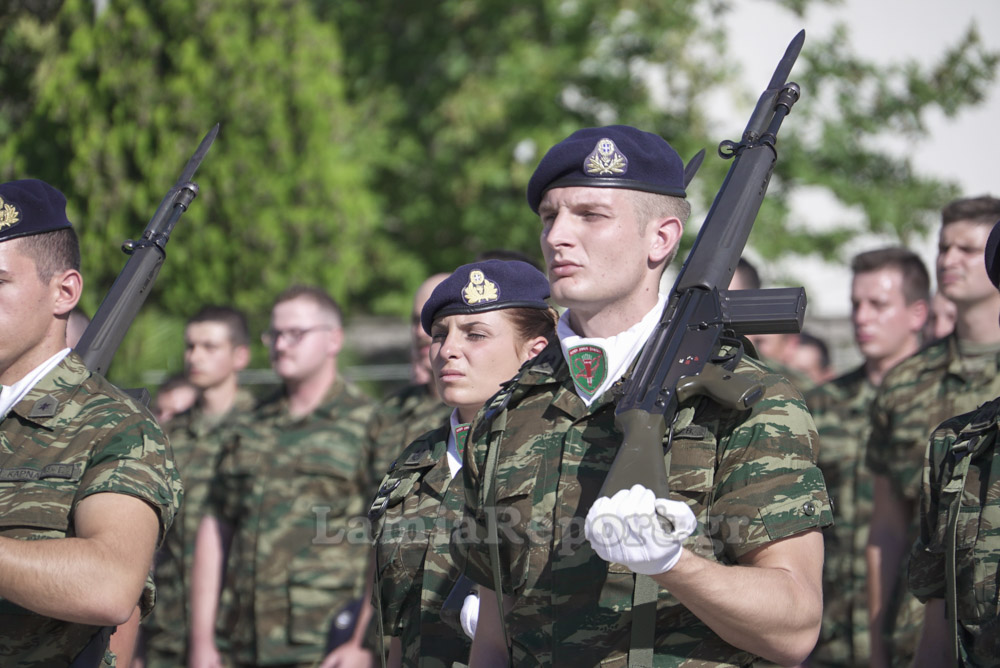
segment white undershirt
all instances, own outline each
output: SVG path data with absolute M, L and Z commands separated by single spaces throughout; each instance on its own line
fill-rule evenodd
M 462 461 L 462 457 L 458 450 L 455 432 L 455 428 L 463 424 L 458 416 L 458 409 L 454 409 L 451 415 L 448 441 L 447 446 L 447 455 L 451 478 L 453 479 L 461 469 L 463 465 Z
M 56 366 L 72 350 L 66 347 L 36 367 L 22 378 L 10 386 L 0 385 L 0 419 L 5 418 L 12 407 L 18 403 L 34 386 L 37 382 Z
M 589 407 L 596 400 L 622 376 L 635 359 L 648 339 L 652 334 L 660 320 L 667 298 L 666 294 L 661 293 L 655 306 L 639 322 L 623 332 L 607 338 L 591 337 L 581 337 L 572 330 L 568 313 L 560 318 L 557 329 L 564 357 L 570 365 L 569 350 L 588 345 L 597 346 L 604 350 L 607 357 L 607 375 L 590 397 L 574 384 L 577 393 Z

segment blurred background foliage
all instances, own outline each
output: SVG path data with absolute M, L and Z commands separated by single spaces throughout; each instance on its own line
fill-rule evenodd
M 736 86 L 740 54 L 729 53 L 721 19 L 731 6 L 723 0 L 502 0 L 444 0 L 428 3 L 381 0 L 8 0 L 0 8 L 0 179 L 39 177 L 63 189 L 82 242 L 86 291 L 82 306 L 92 314 L 126 260 L 118 245 L 141 231 L 205 132 L 218 121 L 222 132 L 196 176 L 202 192 L 175 230 L 159 280 L 109 375 L 120 384 L 136 384 L 142 369 L 178 369 L 182 345 L 179 334 L 185 318 L 207 302 L 231 303 L 248 311 L 255 331 L 263 329 L 273 295 L 294 281 L 323 284 L 343 304 L 348 315 L 406 315 L 414 288 L 428 273 L 450 270 L 484 250 L 509 247 L 538 258 L 537 223 L 524 202 L 524 186 L 545 149 L 579 127 L 615 123 L 633 124 L 666 136 L 685 159 L 705 147 L 709 155 L 691 191 L 696 213 L 684 242 L 688 248 L 729 166 L 714 151 L 721 139 L 738 139 L 743 127 L 713 128 L 705 110 L 721 96 L 748 112 L 760 91 Z M 945 178 L 917 174 L 906 157 L 883 149 L 885 136 L 919 142 L 928 113 L 951 115 L 982 100 L 996 76 L 998 54 L 985 50 L 973 25 L 957 44 L 940 46 L 940 61 L 928 67 L 906 62 L 878 67 L 854 54 L 842 27 L 825 40 L 809 39 L 793 74 L 805 93 L 782 130 L 779 165 L 750 242 L 763 259 L 818 252 L 833 260 L 859 228 L 853 220 L 817 231 L 789 218 L 795 193 L 822 191 L 864 219 L 863 228 L 907 241 L 933 227 L 939 207 L 958 192 Z M 804 18 L 811 7 L 837 0 L 758 0 Z M 776 63 L 785 45 L 764 43 Z

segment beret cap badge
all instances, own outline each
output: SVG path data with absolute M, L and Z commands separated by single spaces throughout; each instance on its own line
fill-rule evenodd
M 3 230 L 13 226 L 20 222 L 20 215 L 18 209 L 12 204 L 4 201 L 4 199 L 0 196 L 0 230 Z
M 594 149 L 586 159 L 584 165 L 584 172 L 591 176 L 601 176 L 620 175 L 626 173 L 628 168 L 628 160 L 619 150 L 614 141 L 609 138 L 602 138 L 597 143 Z
M 469 275 L 469 281 L 463 289 L 462 296 L 465 303 L 470 305 L 494 302 L 498 300 L 499 294 L 496 283 L 487 279 L 484 273 L 478 269 L 473 269 Z

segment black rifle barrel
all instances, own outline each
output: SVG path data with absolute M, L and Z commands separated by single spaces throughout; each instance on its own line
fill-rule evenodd
M 220 127 L 217 123 L 206 135 L 193 155 L 188 161 L 175 185 L 168 191 L 145 229 L 140 241 L 125 241 L 122 249 L 130 256 L 75 348 L 91 371 L 105 374 L 128 329 L 148 295 L 165 258 L 165 247 L 176 223 L 198 193 L 198 187 L 191 179 L 217 136 Z
M 610 496 L 637 483 L 653 490 L 658 497 L 667 497 L 668 489 L 662 437 L 673 422 L 680 400 L 699 394 L 738 410 L 747 409 L 761 396 L 762 388 L 714 364 L 724 333 L 731 330 L 718 291 L 728 288 L 762 203 L 777 156 L 775 138 L 781 122 L 799 96 L 798 85 L 786 81 L 804 42 L 804 30 L 796 34 L 778 65 L 767 89 L 760 97 L 740 143 L 724 142 L 722 146 L 735 158 L 676 281 L 658 327 L 644 347 L 632 376 L 628 379 L 616 407 L 616 422 L 625 436 L 599 495 Z M 758 332 L 763 325 L 755 325 L 752 315 L 742 314 L 741 325 Z M 781 302 L 804 308 L 804 297 Z M 774 321 L 774 313 L 766 316 Z

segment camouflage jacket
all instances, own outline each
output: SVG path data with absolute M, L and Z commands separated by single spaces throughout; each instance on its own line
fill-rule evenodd
M 484 464 L 489 448 L 499 448 L 495 481 L 503 593 L 516 598 L 506 622 L 516 665 L 626 666 L 630 628 L 634 574 L 620 564 L 609 564 L 596 555 L 583 535 L 584 518 L 596 497 L 623 437 L 614 424 L 613 392 L 603 394 L 588 408 L 576 393 L 558 344 L 554 344 L 526 364 L 507 388 L 479 414 L 465 456 L 463 475 L 471 524 L 470 531 L 452 536 L 454 550 L 468 555 L 467 574 L 482 585 L 494 588 L 488 545 L 485 540 Z M 670 497 L 690 504 L 700 525 L 685 545 L 706 558 L 735 565 L 741 556 L 774 540 L 831 524 L 831 512 L 821 474 L 815 464 L 816 432 L 799 391 L 752 359 L 744 358 L 735 370 L 765 384 L 765 395 L 750 411 L 734 412 L 702 399 L 682 406 L 675 423 L 669 467 Z M 660 591 L 657 608 L 656 666 L 726 666 L 750 664 L 755 657 L 726 643 L 665 590 Z M 510 394 L 506 411 L 497 406 L 506 392 Z
M 461 523 L 464 500 L 461 478 L 457 478 L 453 485 L 446 453 L 451 426 L 447 424 L 415 440 L 400 456 L 393 468 L 383 480 L 373 506 L 374 531 L 379 582 L 378 600 L 373 600 L 382 610 L 384 634 L 401 637 L 404 666 L 451 668 L 453 662 L 467 662 L 471 643 L 457 622 L 462 600 L 457 602 L 448 623 L 442 619 L 442 606 L 463 570 L 451 558 L 449 548 L 451 533 Z
M 982 403 L 1000 394 L 1000 354 L 996 354 L 991 362 L 975 370 L 967 369 L 959 352 L 957 338 L 953 334 L 931 343 L 898 365 L 886 375 L 877 393 L 872 414 L 872 431 L 866 451 L 866 463 L 873 473 L 888 476 L 897 494 L 909 501 L 917 502 L 927 440 L 932 430 L 946 419 L 972 410 Z
M 452 410 L 433 395 L 426 385 L 408 385 L 385 398 L 376 406 L 367 431 L 372 461 L 372 481 L 377 485 L 400 453 L 418 437 L 446 423 Z
M 909 574 L 909 589 L 921 600 L 946 597 L 946 561 L 950 552 L 955 557 L 958 631 L 960 649 L 967 666 L 1000 666 L 1000 600 L 998 596 L 1000 563 L 1000 397 L 973 411 L 946 421 L 931 435 L 923 474 L 920 498 L 920 534 L 911 552 Z
M 872 429 L 865 455 L 868 468 L 875 474 L 887 476 L 895 494 L 917 506 L 928 437 L 936 426 L 952 416 L 973 410 L 981 403 L 1000 394 L 1000 354 L 974 357 L 972 361 L 981 363 L 978 368 L 969 369 L 959 352 L 957 337 L 953 334 L 931 343 L 898 365 L 886 375 L 876 395 L 872 413 Z M 898 580 L 886 605 L 886 625 L 881 631 L 891 644 L 894 665 L 906 665 L 913 655 L 923 622 L 923 606 L 906 590 L 906 563 L 900 567 Z M 909 543 L 917 538 L 918 518 L 915 510 L 909 529 Z
M 364 435 L 372 404 L 358 389 L 338 378 L 321 405 L 306 417 L 291 417 L 283 392 L 261 403 L 250 418 L 237 421 L 221 458 L 209 498 L 211 512 L 234 529 L 224 584 L 232 598 L 228 614 L 218 619 L 217 634 L 228 638 L 236 662 L 260 665 L 317 661 L 323 654 L 328 630 L 338 611 L 360 595 L 370 547 L 365 522 L 368 453 Z
M 862 366 L 819 386 L 806 394 L 805 399 L 815 421 L 819 437 L 817 463 L 823 474 L 833 507 L 834 525 L 824 530 L 825 556 L 823 573 L 824 615 L 819 641 L 810 658 L 810 666 L 854 666 L 859 668 L 869 665 L 870 647 L 868 624 L 866 547 L 871 516 L 873 491 L 871 474 L 864 466 L 864 450 L 871 426 L 870 412 L 876 389 L 869 381 Z
M 182 477 L 185 493 L 185 506 L 177 516 L 156 557 L 154 574 L 157 590 L 157 604 L 154 611 L 143 622 L 144 645 L 147 652 L 147 665 L 155 664 L 148 658 L 160 655 L 187 657 L 187 636 L 189 628 L 188 600 L 195 539 L 204 510 L 227 428 L 232 421 L 253 410 L 255 399 L 249 391 L 242 389 L 237 394 L 233 408 L 225 416 L 206 416 L 197 406 L 177 416 L 165 425 L 177 468 Z
M 87 370 L 79 356 L 72 353 L 42 378 L 0 423 L 0 536 L 22 540 L 56 539 L 74 536 L 73 512 L 77 504 L 90 495 L 107 492 L 130 495 L 146 501 L 157 512 L 163 533 L 169 528 L 182 497 L 181 482 L 162 431 L 148 411 L 98 375 Z M 0 598 L 0 664 L 26 666 L 66 666 L 81 651 L 100 628 L 43 617 Z M 141 602 L 144 614 L 152 606 L 152 596 L 148 588 Z

